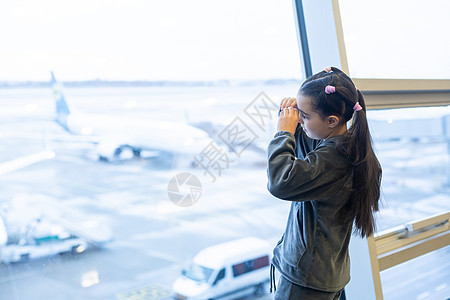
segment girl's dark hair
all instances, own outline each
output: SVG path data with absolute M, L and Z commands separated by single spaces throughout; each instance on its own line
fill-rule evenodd
M 367 237 L 373 234 L 375 230 L 374 212 L 379 210 L 380 189 L 382 172 L 381 166 L 373 150 L 366 114 L 366 108 L 363 96 L 348 76 L 338 68 L 332 67 L 330 72 L 322 71 L 308 78 L 301 87 L 298 93 L 311 99 L 313 108 L 323 118 L 333 115 L 339 117 L 341 123 L 346 123 L 353 117 L 352 125 L 342 139 L 337 143 L 337 149 L 347 157 L 353 166 L 353 195 L 338 213 L 343 222 L 355 222 L 355 231 L 362 237 Z M 335 86 L 335 92 L 328 94 L 324 91 L 327 85 Z M 358 101 L 363 110 L 354 111 L 354 107 Z

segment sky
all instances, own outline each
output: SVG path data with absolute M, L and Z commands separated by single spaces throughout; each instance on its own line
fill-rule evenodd
M 0 5 L 0 81 L 49 81 L 50 70 L 54 71 L 59 80 L 96 80 L 249 80 L 281 78 L 290 79 L 300 79 L 302 75 L 292 4 L 291 0 L 95 0 L 1 0 Z M 377 1 L 359 0 L 339 0 L 341 11 L 350 75 L 354 77 L 393 78 L 438 78 L 449 79 L 450 59 L 450 35 L 444 30 L 450 27 L 450 0 L 381 0 Z
M 268 0 L 231 0 L 227 1 L 209 0 L 192 0 L 188 1 L 174 0 L 103 0 L 2 0 L 0 6 L 0 81 L 29 80 L 47 80 L 52 69 L 60 80 L 199 80 L 293 78 L 300 78 L 301 73 L 292 6 L 291 1 Z

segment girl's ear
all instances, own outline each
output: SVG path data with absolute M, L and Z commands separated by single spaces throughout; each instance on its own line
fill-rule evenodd
M 339 126 L 340 121 L 338 117 L 334 115 L 332 115 L 327 118 L 328 127 L 331 128 L 335 128 L 338 124 Z

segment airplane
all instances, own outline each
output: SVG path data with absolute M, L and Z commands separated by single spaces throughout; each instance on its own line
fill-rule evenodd
M 85 138 L 85 140 L 95 144 L 97 153 L 99 159 L 110 161 L 129 159 L 135 157 L 151 158 L 177 154 L 189 155 L 191 158 L 202 151 L 211 141 L 207 132 L 197 127 L 181 122 L 173 122 L 150 119 L 134 118 L 116 117 L 94 114 L 78 111 L 69 107 L 62 91 L 62 86 L 56 79 L 52 70 L 51 75 L 51 84 L 56 106 L 56 122 L 70 134 Z

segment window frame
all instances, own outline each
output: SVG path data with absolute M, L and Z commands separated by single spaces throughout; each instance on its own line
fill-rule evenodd
M 440 79 L 393 79 L 355 78 L 351 77 L 355 84 L 364 94 L 368 109 L 394 108 L 421 106 L 437 106 L 450 104 L 450 80 Z M 339 0 L 332 0 L 334 19 L 335 19 L 337 39 L 338 40 L 341 63 L 343 71 L 349 74 L 348 62 L 345 47 L 344 37 L 339 5 Z

